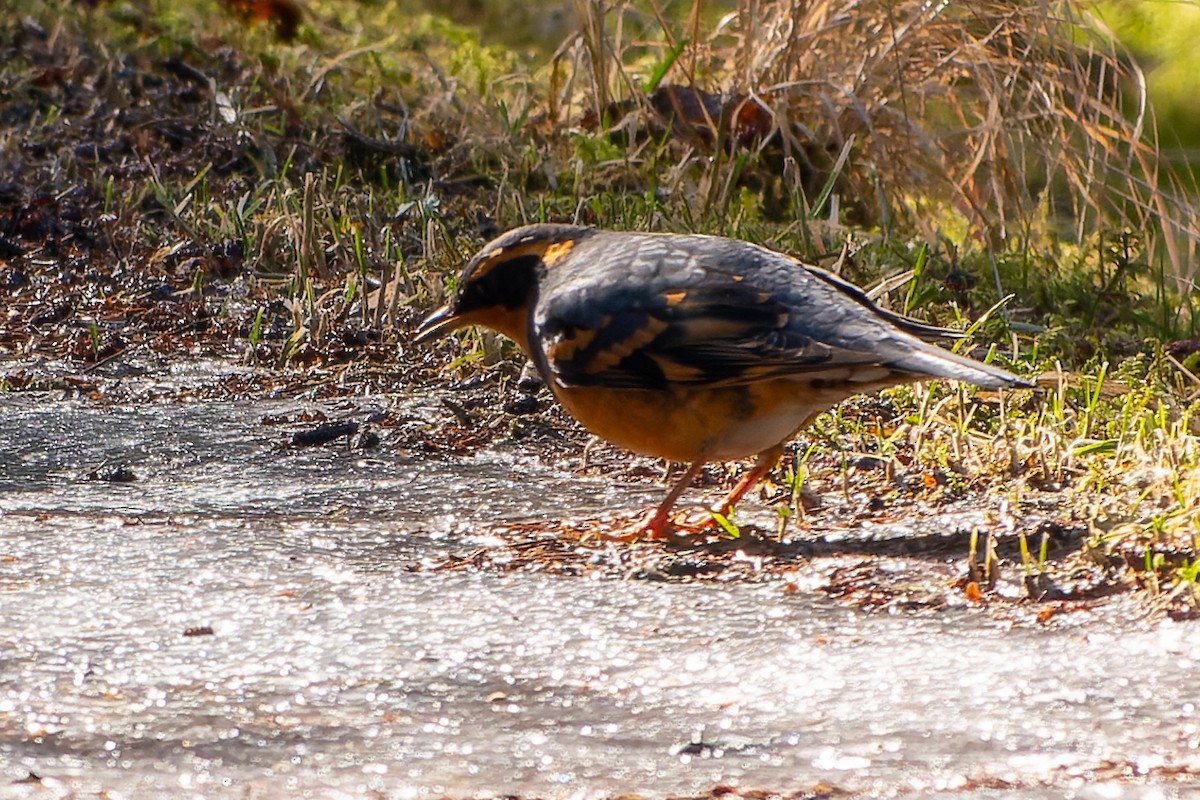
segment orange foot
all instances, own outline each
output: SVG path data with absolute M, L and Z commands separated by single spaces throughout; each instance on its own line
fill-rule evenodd
M 601 532 L 601 537 L 607 540 L 627 543 L 642 540 L 665 540 L 674 535 L 699 533 L 710 529 L 715 521 L 712 515 L 717 514 L 727 518 L 737 503 L 778 461 L 782 453 L 782 444 L 759 454 L 756 464 L 735 486 L 730 493 L 701 519 L 679 523 L 672 520 L 670 514 L 679 498 L 703 467 L 704 461 L 694 462 L 671 490 L 661 504 L 655 509 L 647 513 L 643 520 L 611 533 Z
M 687 519 L 682 513 L 673 520 L 669 515 L 669 509 L 665 510 L 661 507 L 646 511 L 640 520 L 610 532 L 604 531 L 599 532 L 600 538 L 609 541 L 628 543 L 639 541 L 665 541 L 675 537 L 699 534 L 712 529 L 715 524 L 711 515 L 706 513 L 700 518 Z

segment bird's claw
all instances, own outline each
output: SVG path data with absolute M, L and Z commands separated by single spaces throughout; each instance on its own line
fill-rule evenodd
M 689 537 L 711 531 L 715 526 L 714 513 L 722 513 L 719 506 L 713 509 L 706 509 L 699 515 L 678 514 L 673 518 L 659 509 L 648 510 L 640 520 L 612 531 L 600 531 L 599 536 L 602 540 L 629 544 L 641 541 L 656 541 L 660 542 Z M 723 515 L 728 517 L 728 508 Z

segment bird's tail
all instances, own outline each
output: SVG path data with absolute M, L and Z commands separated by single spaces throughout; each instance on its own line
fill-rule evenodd
M 898 358 L 890 361 L 888 365 L 892 368 L 920 375 L 964 381 L 988 389 L 1013 388 L 1034 388 L 1034 384 L 1001 368 L 958 355 L 938 347 L 920 342 Z

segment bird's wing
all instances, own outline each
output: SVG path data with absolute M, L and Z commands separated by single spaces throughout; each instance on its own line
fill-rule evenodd
M 858 304 L 870 309 L 875 314 L 905 332 L 925 341 L 956 340 L 964 338 L 964 334 L 956 330 L 927 324 L 895 312 L 879 307 L 862 289 L 838 276 L 823 269 L 798 262 L 796 264 L 810 275 L 823 281 L 836 290 Z
M 713 237 L 623 234 L 591 237 L 571 255 L 589 269 L 551 272 L 531 322 L 533 356 L 546 378 L 562 386 L 599 385 L 614 388 L 662 388 L 668 386 L 736 386 L 782 376 L 804 377 L 833 384 L 876 384 L 924 376 L 965 380 L 987 388 L 1028 385 L 1004 370 L 953 354 L 924 342 L 954 334 L 877 308 L 860 289 L 818 268 L 747 243 Z
M 771 254 L 799 272 L 785 284 L 788 289 L 810 285 L 813 296 L 798 302 L 804 291 L 780 291 L 752 270 L 733 271 L 717 266 L 661 271 L 649 279 L 629 285 L 585 283 L 557 291 L 536 322 L 542 364 L 553 380 L 564 386 L 599 385 L 615 388 L 661 388 L 669 384 L 723 386 L 743 384 L 784 375 L 836 376 L 846 380 L 846 366 L 880 364 L 885 357 L 872 344 L 896 327 L 867 301 L 846 294 L 841 282 L 805 272 L 802 264 Z

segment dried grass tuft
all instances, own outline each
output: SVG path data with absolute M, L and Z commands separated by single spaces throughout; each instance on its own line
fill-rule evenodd
M 1149 259 L 1166 256 L 1181 294 L 1194 288 L 1200 214 L 1159 149 L 1142 71 L 1082 2 L 949 2 L 918 0 L 826 0 L 771 2 L 739 0 L 735 9 L 689 46 L 673 65 L 670 79 L 756 99 L 772 112 L 784 159 L 800 167 L 782 175 L 828 170 L 849 142 L 850 158 L 839 177 L 838 193 L 863 207 L 882 209 L 875 221 L 886 228 L 899 222 L 931 239 L 956 211 L 988 245 L 1021 247 L 1031 236 L 1045 236 L 1044 220 L 1054 221 L 1057 237 L 1083 242 L 1098 229 L 1126 228 L 1156 233 Z M 591 107 L 602 110 L 609 97 L 629 95 L 633 84 L 625 71 L 646 42 L 635 42 L 621 23 L 627 15 L 650 16 L 627 7 L 577 0 L 584 42 L 590 51 Z M 683 25 L 689 35 L 698 18 L 696 5 Z M 676 38 L 668 32 L 661 47 L 668 54 Z

